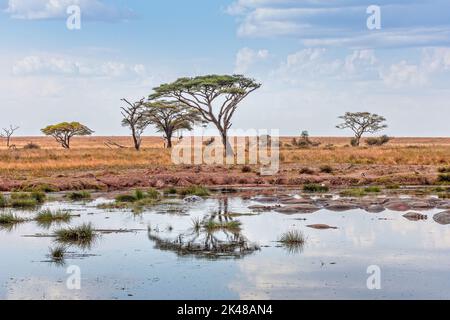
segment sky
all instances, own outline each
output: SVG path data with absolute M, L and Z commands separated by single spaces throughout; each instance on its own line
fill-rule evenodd
M 128 131 L 120 126 L 122 99 L 138 100 L 152 93 L 152 88 L 180 77 L 210 74 L 242 74 L 256 79 L 263 86 L 242 102 L 233 119 L 233 129 L 279 129 L 282 135 L 298 135 L 305 129 L 313 136 L 334 136 L 351 134 L 335 128 L 344 112 L 368 111 L 382 115 L 387 119 L 389 127 L 384 133 L 394 136 L 450 136 L 450 0 L 197 0 L 0 0 L 0 127 L 19 125 L 18 135 L 40 135 L 40 129 L 47 125 L 64 121 L 79 121 L 94 130 L 96 135 L 127 135 Z M 81 29 L 71 30 L 67 26 L 67 8 L 73 5 L 80 7 Z M 367 8 L 376 4 L 380 9 L 380 29 L 369 28 L 367 21 L 374 13 Z M 150 135 L 156 132 L 150 127 L 146 133 Z

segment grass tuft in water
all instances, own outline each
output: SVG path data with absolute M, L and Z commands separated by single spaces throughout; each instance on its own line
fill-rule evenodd
M 15 224 L 22 223 L 27 221 L 27 219 L 21 218 L 17 216 L 10 213 L 4 213 L 0 214 L 0 225 L 5 226 L 10 226 Z
M 67 251 L 66 247 L 62 245 L 58 245 L 53 248 L 49 248 L 50 254 L 50 256 L 54 262 L 58 262 L 59 263 L 63 262 L 64 259 Z
M 93 228 L 90 223 L 85 223 L 80 226 L 76 227 L 63 228 L 55 231 L 56 239 L 61 242 L 66 243 L 77 244 L 81 246 L 89 246 L 95 238 L 95 233 Z
M 67 198 L 73 201 L 76 201 L 87 200 L 91 199 L 91 193 L 87 191 L 74 191 L 76 192 L 71 192 L 66 195 Z
M 209 196 L 210 194 L 209 190 L 207 188 L 200 186 L 193 186 L 189 187 L 179 190 L 178 193 L 183 196 L 191 195 L 200 196 Z
M 297 230 L 291 230 L 281 235 L 279 242 L 283 243 L 284 244 L 303 244 L 307 241 L 306 240 L 302 232 Z
M 70 213 L 66 211 L 60 210 L 53 212 L 49 209 L 47 209 L 40 212 L 36 215 L 35 219 L 38 223 L 46 225 L 50 225 L 53 222 L 66 222 L 70 221 L 71 217 Z

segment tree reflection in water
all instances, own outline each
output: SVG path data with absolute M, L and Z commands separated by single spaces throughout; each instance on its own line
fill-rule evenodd
M 181 256 L 192 255 L 202 258 L 211 258 L 211 259 L 228 257 L 231 258 L 241 258 L 260 249 L 257 245 L 249 241 L 242 233 L 239 221 L 233 219 L 228 210 L 228 197 L 218 198 L 218 203 L 217 210 L 205 216 L 199 224 L 200 226 L 194 226 L 179 234 L 175 238 L 167 237 L 157 229 L 148 229 L 148 238 L 154 242 L 156 249 L 172 251 Z

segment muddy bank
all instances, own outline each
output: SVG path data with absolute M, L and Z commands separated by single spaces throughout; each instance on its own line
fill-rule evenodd
M 131 169 L 54 172 L 48 171 L 38 176 L 26 173 L 0 176 L 0 191 L 7 191 L 31 189 L 41 186 L 45 186 L 56 191 L 63 191 L 88 189 L 109 191 L 120 190 L 138 187 L 155 187 L 159 188 L 172 187 L 185 187 L 193 185 L 214 186 L 298 186 L 310 183 L 319 183 L 332 187 L 346 187 L 362 185 L 432 185 L 436 183 L 438 175 L 436 166 L 391 165 L 337 165 L 332 167 L 332 172 L 326 173 L 322 172 L 313 166 L 308 167 L 310 171 L 304 169 L 305 165 L 289 164 L 283 164 L 278 174 L 273 176 L 261 176 L 257 167 L 244 170 L 241 166 L 228 167 L 222 166 L 161 166 L 148 169 Z

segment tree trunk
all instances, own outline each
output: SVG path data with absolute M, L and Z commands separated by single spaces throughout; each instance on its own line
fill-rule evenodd
M 224 156 L 230 156 L 234 155 L 234 153 L 231 145 L 227 135 L 227 131 L 228 130 L 224 129 L 219 131 L 221 131 L 221 136 L 222 142 L 224 149 Z
M 136 133 L 135 130 L 132 130 L 132 135 L 134 144 L 134 148 L 138 151 L 140 150 L 140 142 L 137 136 L 136 137 Z
M 166 140 L 167 142 L 166 147 L 167 149 L 171 149 L 172 147 L 172 132 L 168 131 L 167 130 L 165 134 L 166 136 Z

